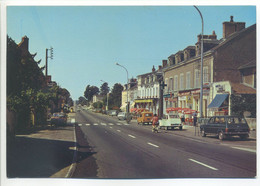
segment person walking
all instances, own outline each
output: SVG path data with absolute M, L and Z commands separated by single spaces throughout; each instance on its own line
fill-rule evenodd
M 159 117 L 158 119 L 157 113 L 156 115 L 155 113 L 152 119 L 152 132 L 157 132 L 158 133 Z
M 185 123 L 185 115 L 184 111 L 182 111 L 181 118 L 182 125 L 186 124 Z
M 197 120 L 197 112 L 196 110 L 193 114 L 193 125 L 196 126 Z

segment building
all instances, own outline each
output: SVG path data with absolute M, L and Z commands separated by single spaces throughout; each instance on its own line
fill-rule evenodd
M 94 95 L 92 99 L 92 103 L 100 102 L 104 102 L 103 101 L 104 96 L 100 95 Z
M 162 81 L 163 80 L 162 75 L 162 70 L 167 67 L 167 60 L 163 60 L 162 63 L 162 67 L 160 64 L 157 71 L 153 65 L 152 72 L 144 74 L 137 76 L 138 82 L 138 94 L 137 99 L 135 99 L 136 108 L 144 108 L 154 113 L 154 114 L 158 114 L 159 112 L 159 93 L 160 81 Z
M 129 111 L 133 108 L 135 108 L 135 99 L 137 99 L 137 91 L 138 93 L 137 84 L 137 79 L 132 78 L 131 80 L 130 78 L 130 83 L 127 84 L 129 85 L 124 85 L 124 90 L 122 92 L 121 106 L 120 109 L 125 112 L 127 111 L 127 95 L 128 93 L 129 110 Z M 127 90 L 128 88 L 128 92 Z
M 214 30 L 211 35 L 203 35 L 203 52 L 204 50 L 203 65 L 203 116 L 215 115 L 215 112 L 219 112 L 218 109 L 213 112 L 208 110 L 208 106 L 212 103 L 217 95 L 213 90 L 216 82 L 229 82 L 230 88 L 229 86 L 228 98 L 232 92 L 232 86 L 238 85 L 242 90 L 246 83 L 254 89 L 256 84 L 255 75 L 256 75 L 253 64 L 256 58 L 256 24 L 246 28 L 244 22 L 233 22 L 233 16 L 231 16 L 230 22 L 223 22 L 223 39 L 218 40 Z M 166 89 L 164 91 L 164 113 L 166 108 L 173 107 L 192 108 L 190 109 L 199 110 L 200 104 L 200 88 L 201 82 L 200 73 L 201 58 L 200 54 L 201 44 L 201 34 L 198 37 L 198 42 L 193 46 L 189 46 L 183 50 L 169 56 L 167 65 L 168 67 L 163 70 L 164 76 L 164 80 L 167 85 Z M 229 104 L 228 110 L 226 113 L 231 113 Z M 254 92 L 251 88 L 250 93 Z

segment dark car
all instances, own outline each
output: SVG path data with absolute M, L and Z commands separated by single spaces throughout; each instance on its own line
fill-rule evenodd
M 51 118 L 51 124 L 57 126 L 61 125 L 65 125 L 67 122 L 67 117 L 65 113 L 53 113 L 52 117 Z
M 242 139 L 245 139 L 249 137 L 249 132 L 250 130 L 245 118 L 241 117 L 233 116 L 214 116 L 210 118 L 206 124 L 200 126 L 200 130 L 203 137 L 204 137 L 208 134 L 211 134 L 218 135 L 218 138 L 221 140 L 229 136 L 238 136 Z

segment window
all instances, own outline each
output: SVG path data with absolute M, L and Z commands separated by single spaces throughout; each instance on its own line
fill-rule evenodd
M 190 81 L 190 72 L 187 72 L 186 75 L 186 88 L 189 89 L 191 88 Z
M 195 69 L 195 73 L 194 84 L 194 88 L 200 87 L 199 86 L 199 82 L 200 84 L 199 79 L 199 70 L 197 69 Z
M 169 90 L 172 91 L 173 89 L 173 78 L 170 78 L 169 85 Z
M 174 77 L 174 90 L 177 91 L 178 89 L 178 76 L 176 74 Z
M 209 76 L 208 71 L 208 67 L 203 67 L 203 83 L 208 83 L 209 82 L 209 78 L 207 77 Z
M 184 90 L 184 75 L 182 74 L 180 74 L 180 90 Z

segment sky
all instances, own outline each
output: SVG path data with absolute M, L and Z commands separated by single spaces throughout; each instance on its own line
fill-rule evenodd
M 21 38 L 26 35 L 29 39 L 29 50 L 31 54 L 37 53 L 36 60 L 42 59 L 40 66 L 45 66 L 45 52 L 46 48 L 54 47 L 54 60 L 48 59 L 48 74 L 52 76 L 52 80 L 57 82 L 59 86 L 68 90 L 74 100 L 84 95 L 85 88 L 89 85 L 100 87 L 103 83 L 101 80 L 106 81 L 111 90 L 115 83 L 125 84 L 127 80 L 126 71 L 121 67 L 114 64 L 117 63 L 124 66 L 128 71 L 130 78 L 146 73 L 151 72 L 153 65 L 158 69 L 158 65 L 162 65 L 162 60 L 166 59 L 172 54 L 184 49 L 188 46 L 194 45 L 197 41 L 197 37 L 201 32 L 201 19 L 199 14 L 193 6 L 137 6 L 7 6 L 7 33 L 17 44 L 21 42 Z M 215 30 L 218 39 L 222 39 L 222 23 L 226 21 L 230 21 L 230 15 L 234 16 L 234 22 L 246 22 L 246 28 L 256 23 L 256 6 L 197 6 L 203 15 L 204 23 L 204 35 L 210 35 Z

